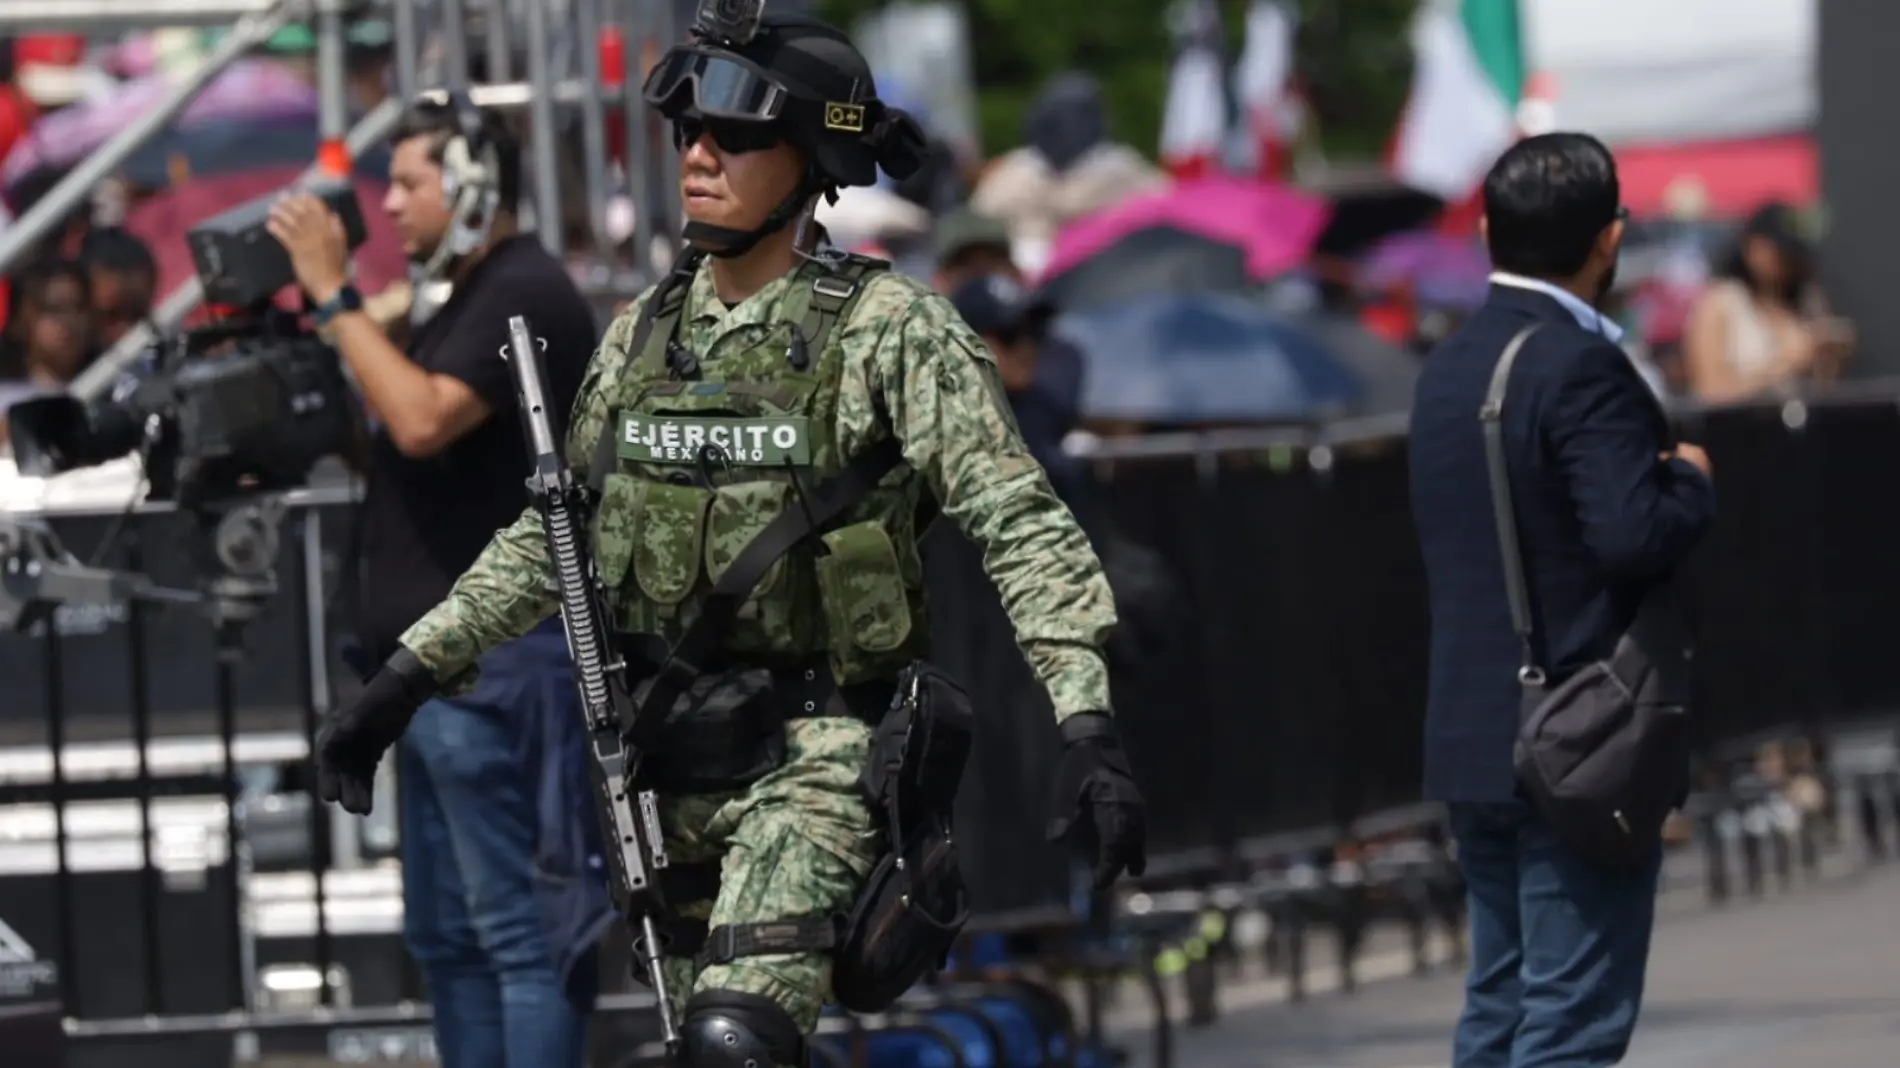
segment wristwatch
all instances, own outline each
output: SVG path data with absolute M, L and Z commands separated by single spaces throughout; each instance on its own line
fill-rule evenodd
M 320 330 L 328 326 L 337 316 L 346 312 L 359 311 L 364 307 L 363 297 L 353 285 L 345 283 L 331 299 L 316 307 L 313 313 L 314 326 Z

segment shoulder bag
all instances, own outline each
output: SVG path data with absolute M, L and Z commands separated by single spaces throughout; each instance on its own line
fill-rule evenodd
M 1530 598 L 1505 453 L 1501 417 L 1513 362 L 1537 326 L 1521 330 L 1505 349 L 1493 373 L 1481 413 L 1489 478 L 1513 628 L 1520 642 L 1520 727 L 1513 751 L 1518 783 L 1559 839 L 1584 858 L 1607 868 L 1633 870 L 1652 860 L 1660 849 L 1663 822 L 1687 793 L 1689 766 L 1688 712 L 1690 653 L 1673 577 L 1647 591 L 1633 621 L 1607 658 L 1591 662 L 1554 686 L 1536 657 Z

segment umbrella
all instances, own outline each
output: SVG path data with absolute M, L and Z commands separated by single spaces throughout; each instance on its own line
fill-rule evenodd
M 66 169 L 96 150 L 126 126 L 156 109 L 175 84 L 166 76 L 151 76 L 127 84 L 121 91 L 96 104 L 66 109 L 44 118 L 8 155 L 0 170 L 0 182 L 10 187 L 28 175 L 45 167 Z M 174 122 L 175 127 L 188 129 L 203 123 L 235 119 L 268 120 L 286 123 L 304 122 L 314 127 L 317 110 L 316 91 L 308 82 L 280 64 L 259 60 L 237 62 L 195 97 Z
M 1491 267 L 1487 251 L 1473 239 L 1423 231 L 1398 234 L 1381 242 L 1366 254 L 1359 267 L 1358 279 L 1361 289 L 1374 290 L 1403 286 L 1410 288 L 1422 305 L 1473 310 L 1485 300 Z
M 134 187 L 161 190 L 172 185 L 173 163 L 180 163 L 191 178 L 220 178 L 229 175 L 307 165 L 316 159 L 320 144 L 315 124 L 271 122 L 241 119 L 209 123 L 188 129 L 175 128 L 160 135 L 126 160 L 119 173 Z M 379 147 L 353 161 L 356 175 L 382 180 L 388 173 L 388 149 Z
M 1373 416 L 1409 411 L 1420 370 L 1420 359 L 1411 352 L 1390 343 L 1349 318 L 1335 314 L 1313 313 L 1291 318 L 1288 324 L 1324 345 L 1335 359 L 1353 373 L 1364 388 L 1357 403 L 1352 406 L 1352 415 Z
M 1243 248 L 1249 274 L 1263 280 L 1305 262 L 1327 221 L 1330 210 L 1325 200 L 1275 184 L 1218 177 L 1175 184 L 1154 193 L 1137 196 L 1068 224 L 1057 236 L 1049 258 L 1048 275 L 1057 275 L 1111 247 L 1132 232 L 1163 225 L 1213 238 Z
M 1156 295 L 1201 292 L 1250 293 L 1260 287 L 1247 269 L 1246 252 L 1240 246 L 1202 235 L 1168 227 L 1157 227 L 1133 232 L 1111 246 L 1046 281 L 1041 288 L 1042 297 L 1059 309 L 1074 310 L 1101 305 L 1118 304 Z
M 1112 307 L 1059 316 L 1053 330 L 1077 344 L 1088 364 L 1081 406 L 1085 417 L 1162 422 L 1250 422 L 1301 421 L 1334 415 L 1358 401 L 1363 389 L 1356 375 L 1329 352 L 1323 343 L 1279 318 L 1258 302 L 1234 295 L 1204 293 L 1156 296 Z
M 139 202 L 129 209 L 124 226 L 149 246 L 159 264 L 159 293 L 167 293 L 197 273 L 183 235 L 194 225 L 214 215 L 293 184 L 302 172 L 302 166 L 210 179 L 195 179 Z M 397 235 L 380 207 L 386 189 L 383 183 L 359 177 L 354 181 L 367 232 L 366 241 L 353 254 L 359 289 L 368 296 L 393 282 L 407 277 L 407 259 Z

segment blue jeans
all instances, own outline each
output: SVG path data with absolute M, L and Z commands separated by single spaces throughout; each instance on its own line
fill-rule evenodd
M 443 1068 L 579 1068 L 584 1063 L 586 1026 L 594 989 L 587 982 L 566 983 L 535 892 L 533 870 L 538 830 L 536 799 L 538 767 L 522 757 L 528 718 L 517 711 L 436 698 L 421 707 L 400 744 L 401 832 L 406 938 L 430 988 L 439 1061 Z
M 1563 846 L 1528 803 L 1450 805 L 1451 826 L 1468 886 L 1471 958 L 1466 1000 L 1454 1043 L 1453 1068 L 1606 1068 L 1624 1058 L 1639 1015 L 1654 917 L 1661 858 L 1636 873 L 1617 874 L 1590 865 Z

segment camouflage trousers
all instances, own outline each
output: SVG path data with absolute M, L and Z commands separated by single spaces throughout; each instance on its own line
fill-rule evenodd
M 680 918 L 706 919 L 710 927 L 758 923 L 849 910 L 878 858 L 879 843 L 857 785 L 868 756 L 870 728 L 854 719 L 818 718 L 788 721 L 786 763 L 742 792 L 661 798 L 660 813 L 669 860 L 682 864 L 719 860 L 721 874 L 717 900 L 671 902 Z M 712 989 L 763 995 L 782 1007 L 806 1034 L 814 1030 L 821 1007 L 831 1000 L 831 957 L 825 953 L 748 956 L 699 970 L 691 957 L 667 957 L 662 965 L 678 1011 L 693 993 Z

